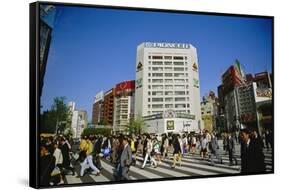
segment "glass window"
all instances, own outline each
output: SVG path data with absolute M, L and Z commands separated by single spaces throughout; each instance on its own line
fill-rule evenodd
M 172 77 L 174 75 L 171 73 L 165 73 L 165 77 Z
M 161 61 L 154 61 L 153 60 L 152 65 L 163 65 L 163 62 Z
M 164 56 L 164 60 L 165 59 L 171 60 L 172 58 L 172 56 Z
M 157 92 L 152 92 L 153 97 L 154 96 L 158 96 L 159 94 L 159 96 L 163 95 L 163 91 L 155 91 Z
M 184 62 L 174 62 L 174 65 L 178 66 L 183 65 L 184 65 Z
M 173 56 L 174 60 L 183 60 L 183 57 L 181 56 L 174 56 L 174 58 Z
M 152 98 L 152 102 L 163 102 L 163 98 Z
M 165 79 L 165 83 L 173 83 L 173 79 Z
M 152 108 L 158 108 L 156 109 L 160 108 L 163 108 L 163 104 L 154 104 L 153 103 Z
M 165 95 L 173 95 L 173 92 L 171 91 L 167 91 L 166 90 Z
M 172 62 L 164 62 L 166 66 L 167 65 L 172 65 Z
M 173 104 L 165 104 L 165 108 L 173 108 Z
M 152 59 L 163 59 L 163 56 L 152 56 Z
M 173 98 L 171 97 L 169 98 L 165 98 L 165 102 L 172 102 L 173 100 Z
M 185 101 L 185 98 L 183 97 L 179 97 L 174 99 L 176 100 L 174 101 Z

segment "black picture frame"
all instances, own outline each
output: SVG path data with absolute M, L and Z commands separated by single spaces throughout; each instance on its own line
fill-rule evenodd
M 30 3 L 29 21 L 30 41 L 29 53 L 30 63 L 29 67 L 30 75 L 29 82 L 30 88 L 29 95 L 29 120 L 30 124 L 29 133 L 29 150 L 30 148 L 29 157 L 29 185 L 34 188 L 70 187 L 75 186 L 102 185 L 126 183 L 133 183 L 157 181 L 176 180 L 182 180 L 200 178 L 227 177 L 247 175 L 270 174 L 274 173 L 275 169 L 274 164 L 274 147 L 272 151 L 272 168 L 271 172 L 262 173 L 244 174 L 239 173 L 237 174 L 228 174 L 208 175 L 200 176 L 178 177 L 167 177 L 159 179 L 142 179 L 131 181 L 123 181 L 101 182 L 74 184 L 65 184 L 57 186 L 41 186 L 39 183 L 40 179 L 40 165 L 39 161 L 40 147 L 40 104 L 41 88 L 44 76 L 41 75 L 39 66 L 40 62 L 40 5 L 66 6 L 73 7 L 98 8 L 121 10 L 128 10 L 150 12 L 177 13 L 188 14 L 208 15 L 215 16 L 225 16 L 249 18 L 262 18 L 271 19 L 272 23 L 272 73 L 272 94 L 274 94 L 274 16 L 254 15 L 238 14 L 207 12 L 180 10 L 173 10 L 149 8 L 116 6 L 83 4 L 75 3 L 63 3 L 55 2 L 41 1 L 39 2 Z M 272 114 L 273 126 L 272 130 L 274 134 L 274 95 L 272 95 Z M 273 136 L 273 143 L 274 141 L 274 135 Z

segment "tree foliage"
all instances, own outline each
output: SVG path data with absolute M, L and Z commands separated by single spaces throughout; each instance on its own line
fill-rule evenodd
M 44 114 L 41 114 L 41 123 L 40 132 L 43 133 L 54 133 L 58 132 L 55 130 L 58 130 L 65 134 L 66 133 L 68 135 L 72 133 L 71 126 L 71 113 L 65 102 L 66 98 L 67 97 L 56 97 L 53 99 L 53 103 L 51 107 L 51 110 L 47 110 L 42 113 Z
M 112 129 L 110 128 L 85 128 L 82 133 L 81 136 L 97 135 L 99 134 L 102 135 L 111 135 Z
M 143 132 L 145 132 L 147 126 L 143 119 L 140 117 L 135 118 L 131 119 L 129 124 L 127 128 L 127 132 L 131 133 L 130 134 L 134 133 L 135 134 L 139 134 Z

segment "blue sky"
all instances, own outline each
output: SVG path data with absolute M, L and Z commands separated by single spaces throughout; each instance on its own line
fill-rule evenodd
M 131 11 L 78 7 L 59 7 L 56 21 L 54 26 L 53 35 L 47 65 L 41 102 L 43 110 L 49 109 L 55 96 L 66 96 L 68 101 L 76 101 L 77 108 L 87 110 L 89 121 L 91 119 L 93 99 L 96 93 L 102 90 L 106 91 L 121 81 L 135 79 L 136 46 L 145 41 L 156 42 L 167 42 L 190 43 L 197 48 L 199 64 L 200 84 L 201 97 L 211 90 L 217 92 L 217 87 L 221 82 L 221 75 L 237 58 L 243 66 L 246 73 L 255 73 L 267 70 L 272 72 L 272 41 L 271 37 L 272 31 L 271 19 L 263 18 L 253 18 L 200 15 L 176 13 L 149 12 L 130 10 Z

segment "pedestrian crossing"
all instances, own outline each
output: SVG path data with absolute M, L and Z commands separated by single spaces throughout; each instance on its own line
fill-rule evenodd
M 238 161 L 238 165 L 230 166 L 228 157 L 223 150 L 219 150 L 220 154 L 223 160 L 223 164 L 215 162 L 215 166 L 211 166 L 209 156 L 202 160 L 198 151 L 194 154 L 189 154 L 191 153 L 184 154 L 181 160 L 181 167 L 178 163 L 175 168 L 171 168 L 173 161 L 171 152 L 169 153 L 167 158 L 159 164 L 157 168 L 155 168 L 148 163 L 143 170 L 141 168 L 143 161 L 142 155 L 137 155 L 136 160 L 136 165 L 130 167 L 130 171 L 129 174 L 130 180 L 149 179 L 156 179 L 176 177 L 206 176 L 212 176 L 226 174 L 240 174 L 240 165 L 241 161 L 238 150 L 235 155 Z M 87 173 L 82 177 L 77 177 L 80 172 L 80 164 L 74 165 L 75 171 L 75 176 L 67 175 L 63 178 L 66 184 L 92 183 L 99 182 L 109 182 L 114 181 L 113 172 L 114 168 L 113 164 L 109 161 L 105 159 L 101 159 L 101 163 L 103 168 L 100 175 L 98 176 L 94 173 Z M 272 172 L 272 156 L 271 151 L 265 150 L 265 160 L 267 172 Z

